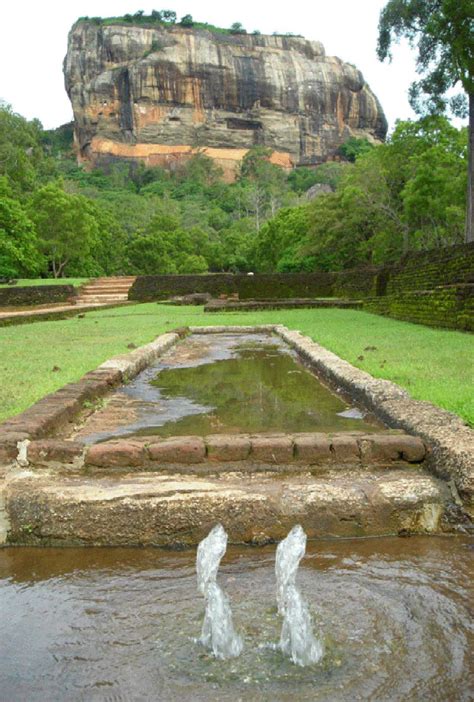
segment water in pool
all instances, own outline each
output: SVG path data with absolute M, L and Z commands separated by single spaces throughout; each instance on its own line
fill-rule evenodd
M 378 702 L 434 701 L 465 702 L 473 698 L 469 664 L 469 646 L 473 627 L 469 612 L 471 602 L 472 544 L 466 537 L 379 538 L 375 539 L 309 542 L 297 576 L 297 585 L 311 612 L 314 628 L 324 645 L 324 656 L 317 664 L 299 668 L 271 643 L 278 642 L 282 624 L 276 608 L 275 546 L 257 548 L 227 547 L 217 579 L 232 603 L 233 623 L 244 643 L 240 657 L 220 661 L 195 641 L 200 635 L 205 605 L 196 585 L 195 551 L 171 552 L 149 549 L 53 549 L 7 548 L 0 550 L 0 699 L 9 702 L 119 700 L 254 702 L 352 702 L 359 700 Z
M 281 339 L 262 334 L 226 334 L 200 335 L 196 334 L 186 339 L 129 383 L 113 393 L 107 405 L 88 419 L 76 436 L 90 442 L 125 435 L 156 434 L 164 437 L 178 435 L 200 435 L 223 433 L 366 431 L 378 431 L 379 427 L 322 384 L 314 374 L 299 361 L 296 353 Z

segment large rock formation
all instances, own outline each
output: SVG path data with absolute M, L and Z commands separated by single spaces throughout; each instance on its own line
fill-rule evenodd
M 265 145 L 273 150 L 272 160 L 286 167 L 298 164 L 315 164 L 333 158 L 339 145 L 352 136 L 383 140 L 387 127 L 382 108 L 358 69 L 336 57 L 326 57 L 322 44 L 297 37 L 252 35 L 228 35 L 173 26 L 146 27 L 120 24 L 107 25 L 80 20 L 70 32 L 64 67 L 66 86 L 74 110 L 75 136 L 79 158 L 93 164 L 117 158 L 142 159 L 149 165 L 168 164 L 188 156 L 196 149 L 202 149 L 230 174 L 251 145 Z

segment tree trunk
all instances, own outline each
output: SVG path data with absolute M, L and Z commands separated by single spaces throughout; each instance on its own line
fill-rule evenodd
M 468 154 L 468 179 L 467 202 L 466 225 L 465 239 L 466 243 L 474 242 L 474 166 L 474 93 L 469 93 L 469 131 Z

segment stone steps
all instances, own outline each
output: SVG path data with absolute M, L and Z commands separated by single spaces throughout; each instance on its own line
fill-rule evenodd
M 111 277 L 94 279 L 82 286 L 76 299 L 76 304 L 97 304 L 104 303 L 123 302 L 128 300 L 128 291 L 135 281 L 135 277 L 131 276 L 126 276 L 122 277 Z
M 105 477 L 86 475 L 68 476 L 46 471 L 25 471 L 9 477 L 4 488 L 6 532 L 10 543 L 48 545 L 107 545 L 126 546 L 151 545 L 172 547 L 195 546 L 217 522 L 223 523 L 232 543 L 263 543 L 281 539 L 297 523 L 301 524 L 310 538 L 367 536 L 416 533 L 434 533 L 449 529 L 443 518 L 451 500 L 447 485 L 422 470 L 398 470 L 386 472 L 338 471 L 319 477 L 303 474 L 275 478 L 274 474 L 247 475 L 244 481 L 241 475 L 227 474 L 213 477 L 125 473 Z
M 105 294 L 103 295 L 91 295 L 81 296 L 80 300 L 75 304 L 96 304 L 100 303 L 123 302 L 128 301 L 128 297 L 127 294 Z

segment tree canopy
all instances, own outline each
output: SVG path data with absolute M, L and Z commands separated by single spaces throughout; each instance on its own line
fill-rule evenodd
M 474 241 L 473 201 L 474 197 L 473 171 L 474 167 L 474 0 L 389 0 L 380 15 L 378 44 L 377 51 L 380 61 L 391 57 L 391 47 L 394 42 L 406 37 L 417 53 L 417 70 L 421 79 L 412 84 L 410 91 L 410 101 L 417 114 L 441 114 L 449 108 L 457 116 L 469 116 L 469 151 L 465 241 Z M 449 90 L 461 86 L 469 100 L 469 109 L 466 103 L 466 96 L 461 93 L 451 95 Z
M 38 122 L 29 122 L 5 106 L 0 111 L 0 213 L 0 276 L 81 276 L 159 273 L 196 273 L 208 271 L 307 271 L 395 261 L 404 251 L 460 243 L 463 233 L 467 153 L 466 129 L 455 129 L 444 116 L 399 123 L 386 145 L 369 146 L 364 140 L 350 139 L 340 148 L 345 161 L 296 168 L 288 173 L 270 162 L 271 150 L 260 145 L 249 150 L 233 183 L 224 182 L 220 168 L 201 152 L 170 171 L 122 161 L 89 171 L 77 165 L 72 149 L 70 127 L 44 132 Z M 330 186 L 330 191 L 311 200 L 306 191 L 318 182 Z

